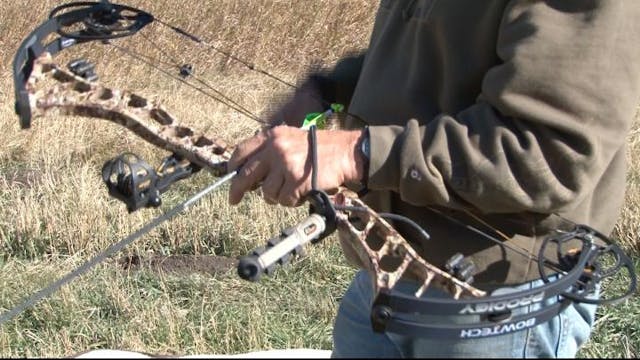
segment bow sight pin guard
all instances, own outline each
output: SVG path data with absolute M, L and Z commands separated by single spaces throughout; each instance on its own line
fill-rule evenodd
M 160 195 L 168 189 L 170 185 L 180 180 L 185 179 L 201 169 L 200 168 L 174 154 L 165 158 L 160 166 L 156 170 L 136 155 L 131 153 L 125 153 L 106 162 L 102 169 L 102 177 L 110 195 L 125 203 L 129 212 L 133 212 L 143 207 L 159 207 L 162 202 Z

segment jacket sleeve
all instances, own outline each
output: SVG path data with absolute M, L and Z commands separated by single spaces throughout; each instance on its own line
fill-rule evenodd
M 369 189 L 397 191 L 405 201 L 415 205 L 473 206 L 487 212 L 508 212 L 531 211 L 548 213 L 562 210 L 590 193 L 614 156 L 623 147 L 635 113 L 640 87 L 640 45 L 640 5 L 633 1 L 573 1 L 512 1 L 505 10 L 500 27 L 496 50 L 501 62 L 486 73 L 476 103 L 456 114 L 442 114 L 423 125 L 412 119 L 404 126 L 370 126 L 371 160 L 369 167 Z M 583 12 L 586 3 L 591 9 Z

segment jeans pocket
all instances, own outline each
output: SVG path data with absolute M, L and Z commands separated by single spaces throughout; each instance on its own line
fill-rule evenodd
M 557 349 L 555 356 L 563 358 L 574 357 L 579 349 L 589 338 L 595 318 L 595 314 L 597 306 L 592 304 L 574 303 L 565 311 L 560 314 L 561 328 Z

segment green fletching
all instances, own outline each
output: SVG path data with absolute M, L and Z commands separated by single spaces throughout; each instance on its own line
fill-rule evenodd
M 339 113 L 344 111 L 344 105 L 337 103 L 332 103 L 330 107 L 334 111 L 332 112 Z
M 306 115 L 303 124 L 301 128 L 304 130 L 308 130 L 312 125 L 315 125 L 317 129 L 322 129 L 325 127 L 326 123 L 326 117 L 324 113 L 311 113 Z
M 329 109 L 322 113 L 318 112 L 310 113 L 306 115 L 302 125 L 301 129 L 308 130 L 311 126 L 315 125 L 317 129 L 326 129 L 326 124 L 327 118 L 334 113 L 338 113 L 344 111 L 344 105 L 336 103 L 331 104 Z

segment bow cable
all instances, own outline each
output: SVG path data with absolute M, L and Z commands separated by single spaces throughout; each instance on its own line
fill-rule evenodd
M 183 78 L 175 75 L 151 62 L 153 59 L 148 56 L 140 54 L 129 49 L 111 42 L 110 45 L 127 55 L 166 75 L 171 78 L 184 84 L 210 98 L 215 100 L 224 105 L 234 110 L 250 119 L 262 124 L 268 125 L 267 121 L 259 117 L 209 84 L 203 80 L 194 76 L 192 77 L 204 87 L 199 87 Z M 204 88 L 209 90 L 215 94 L 206 91 Z
M 163 26 L 207 49 L 212 50 L 217 53 L 242 65 L 249 70 L 261 74 L 289 87 L 296 90 L 300 90 L 300 87 L 273 74 L 263 69 L 259 68 L 254 64 L 240 58 L 181 28 L 154 17 L 154 21 Z M 267 125 L 274 125 L 256 115 L 229 98 L 198 77 L 193 75 L 194 79 L 201 84 L 225 99 L 235 105 L 235 107 L 211 95 L 205 94 L 239 112 L 249 118 L 257 122 Z M 181 70 L 184 66 L 179 63 L 165 50 L 147 36 L 140 34 L 164 55 L 171 59 L 173 63 L 169 63 L 161 60 L 156 60 L 159 62 Z M 317 94 L 306 93 L 305 95 L 320 102 L 325 107 L 330 108 L 336 105 Z M 110 43 L 128 55 L 143 61 L 142 56 L 151 59 L 151 56 L 142 55 L 124 47 L 119 47 Z M 356 115 L 347 111 L 343 107 L 341 111 L 344 114 L 366 122 Z M 195 88 L 192 84 L 190 84 L 183 79 L 170 75 L 173 78 Z M 145 62 L 149 66 L 158 69 L 153 63 Z M 161 71 L 168 75 L 166 71 Z

